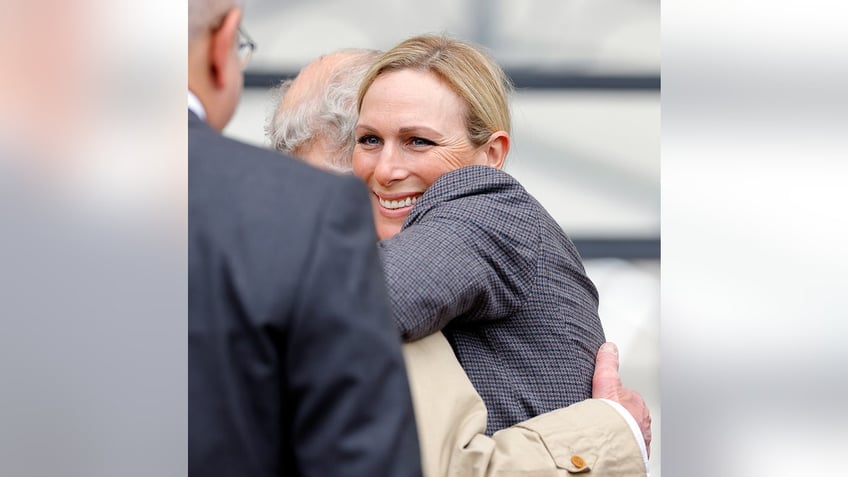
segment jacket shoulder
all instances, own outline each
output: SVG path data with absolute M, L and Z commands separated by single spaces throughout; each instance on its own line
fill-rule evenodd
M 271 237 L 293 248 L 309 246 L 305 237 L 311 237 L 319 223 L 326 221 L 328 216 L 346 215 L 351 220 L 367 220 L 370 215 L 370 206 L 365 186 L 356 177 L 336 175 L 316 169 L 299 160 L 223 137 L 210 130 L 211 134 L 189 135 L 188 186 L 190 230 L 229 242 L 243 240 L 247 237 L 267 247 L 274 247 L 264 237 Z
M 250 204 L 254 206 L 292 201 L 302 207 L 309 208 L 327 194 L 330 189 L 363 188 L 364 196 L 364 187 L 358 179 L 321 171 L 289 156 L 227 138 L 209 129 L 189 129 L 189 200 L 202 198 L 207 204 L 220 202 Z

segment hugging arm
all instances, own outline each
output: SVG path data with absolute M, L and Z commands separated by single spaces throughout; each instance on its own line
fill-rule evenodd
M 447 341 L 440 332 L 403 346 L 416 414 L 424 475 L 428 477 L 489 477 L 519 475 L 532 475 L 536 477 L 560 477 L 588 471 L 587 475 L 604 476 L 643 476 L 648 473 L 640 434 L 633 432 L 633 417 L 620 411 L 606 399 L 590 399 L 544 414 L 497 432 L 492 436 L 485 435 L 486 421 L 486 408 L 457 361 Z M 620 384 L 617 374 L 606 376 L 609 385 Z
M 428 216 L 427 221 L 413 225 L 379 244 L 393 316 L 404 340 L 413 341 L 441 330 L 452 320 L 459 317 L 470 320 L 482 318 L 498 319 L 510 316 L 520 306 L 532 287 L 535 253 L 529 250 L 520 249 L 509 243 L 508 237 L 487 231 L 474 223 Z

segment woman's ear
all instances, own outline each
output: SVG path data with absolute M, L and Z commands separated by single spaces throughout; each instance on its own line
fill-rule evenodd
M 212 37 L 210 43 L 210 71 L 213 81 L 214 86 L 219 89 L 225 88 L 232 75 L 227 72 L 232 68 L 240 68 L 238 57 L 236 53 L 236 43 L 238 36 L 238 29 L 241 18 L 241 9 L 237 8 L 233 8 L 226 13 L 219 27 L 212 32 Z
M 506 157 L 509 151 L 510 143 L 509 135 L 504 131 L 497 131 L 491 135 L 487 143 L 483 146 L 483 150 L 486 156 L 486 165 L 499 169 L 502 169 Z

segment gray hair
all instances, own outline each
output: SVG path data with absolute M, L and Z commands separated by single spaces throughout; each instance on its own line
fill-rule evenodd
M 323 84 L 309 84 L 305 95 L 287 104 L 283 100 L 295 80 L 287 79 L 271 91 L 276 106 L 266 122 L 265 132 L 271 146 L 278 151 L 291 155 L 297 156 L 298 150 L 317 138 L 322 136 L 334 153 L 324 159 L 329 168 L 342 172 L 350 172 L 352 168 L 352 155 L 355 142 L 354 131 L 358 119 L 357 96 L 360 83 L 365 74 L 381 53 L 375 50 L 363 49 L 344 49 L 330 54 L 343 54 L 347 56 L 338 62 Z
M 205 30 L 213 27 L 216 22 L 232 8 L 243 8 L 244 0 L 188 0 L 188 35 L 189 43 L 191 43 L 192 39 L 204 32 Z

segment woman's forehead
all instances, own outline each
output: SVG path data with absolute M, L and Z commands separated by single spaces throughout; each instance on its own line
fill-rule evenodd
M 395 119 L 402 117 L 414 123 L 416 119 L 463 120 L 465 111 L 465 105 L 461 97 L 436 74 L 428 71 L 406 69 L 387 72 L 378 76 L 368 89 L 363 99 L 360 119 L 367 118 L 376 119 L 387 117 Z

